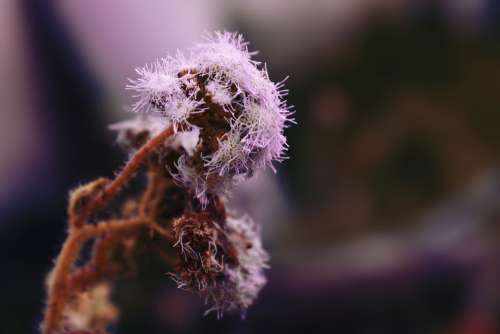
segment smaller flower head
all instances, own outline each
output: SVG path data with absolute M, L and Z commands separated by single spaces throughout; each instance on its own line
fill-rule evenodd
M 255 300 L 266 281 L 263 271 L 267 266 L 268 254 L 263 250 L 258 229 L 250 219 L 245 217 L 241 219 L 228 218 L 220 223 L 216 222 L 212 216 L 206 212 L 185 215 L 175 221 L 173 226 L 177 241 L 176 245 L 179 249 L 179 253 L 181 265 L 179 271 L 174 277 L 179 287 L 196 292 L 211 306 L 206 312 L 214 311 L 220 316 L 225 312 L 239 311 L 244 312 Z

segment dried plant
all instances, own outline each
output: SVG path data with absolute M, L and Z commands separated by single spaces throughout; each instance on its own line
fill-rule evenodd
M 141 257 L 140 249 L 148 249 L 160 257 L 171 270 L 170 275 L 180 288 L 196 292 L 218 316 L 231 311 L 243 312 L 251 305 L 266 282 L 263 271 L 267 266 L 268 256 L 261 246 L 259 227 L 248 217 L 235 217 L 225 206 L 224 196 L 236 181 L 252 176 L 257 169 L 282 160 L 287 147 L 284 128 L 293 121 L 285 101 L 281 83 L 276 84 L 269 80 L 266 68 L 254 61 L 241 34 L 217 32 L 189 51 L 188 55 L 180 54 L 160 59 L 153 64 L 136 70 L 139 78 L 131 81 L 127 88 L 135 91 L 137 100 L 132 109 L 140 114 L 133 119 L 110 126 L 118 132 L 118 141 L 132 156 L 114 179 L 100 178 L 71 191 L 68 210 L 68 236 L 47 280 L 48 299 L 42 329 L 44 334 L 63 333 L 106 333 L 110 323 L 116 321 L 119 312 L 109 299 L 112 283 L 121 278 L 134 274 Z M 120 194 L 143 166 L 147 172 L 147 183 L 140 194 Z M 82 249 L 89 242 L 93 242 L 90 259 L 82 264 L 76 264 Z

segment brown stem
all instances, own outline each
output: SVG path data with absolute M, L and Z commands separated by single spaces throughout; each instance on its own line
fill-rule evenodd
M 164 249 L 157 245 L 152 245 L 153 248 L 163 261 L 169 265 L 173 268 L 176 268 L 179 264 L 179 259 L 166 252 L 165 251 Z
M 168 241 L 173 242 L 175 242 L 176 241 L 174 235 L 171 233 L 170 233 L 165 229 L 157 224 L 153 223 L 152 222 L 149 226 L 151 227 L 153 231 L 157 233 L 161 236 Z
M 123 240 L 124 235 L 116 233 L 108 233 L 101 238 L 97 239 L 93 247 L 93 254 L 91 259 L 88 263 L 71 273 L 69 280 L 69 288 L 77 291 L 81 291 L 97 283 L 104 278 L 109 281 L 119 276 L 123 277 L 133 271 L 133 262 L 127 261 L 128 266 L 120 265 L 111 260 L 111 256 Z M 174 243 L 174 236 L 162 227 L 150 220 L 148 226 L 151 232 L 155 232 L 165 239 L 170 243 Z M 168 263 L 172 265 L 173 257 L 166 258 L 166 255 L 160 254 L 163 259 Z M 121 253 L 126 256 L 127 250 L 121 250 Z M 163 250 L 160 248 L 155 248 L 158 252 Z
M 124 237 L 120 234 L 115 233 L 110 235 L 106 235 L 96 240 L 95 244 L 93 245 L 92 258 L 89 263 L 79 268 L 70 275 L 69 282 L 70 289 L 78 291 L 82 291 L 88 287 L 93 285 L 104 278 L 108 280 L 112 279 L 117 276 L 124 273 L 122 266 L 110 260 L 123 238 Z
M 150 163 L 148 173 L 148 185 L 146 189 L 140 202 L 139 213 L 142 216 L 147 216 L 152 206 L 151 201 L 154 197 L 158 191 L 159 176 L 158 175 L 158 168 L 157 164 Z
M 48 301 L 43 324 L 43 334 L 52 334 L 59 326 L 66 301 L 71 292 L 68 288 L 67 279 L 71 272 L 73 264 L 81 249 L 84 243 L 91 238 L 99 237 L 107 233 L 111 233 L 124 232 L 148 224 L 149 221 L 142 219 L 131 219 L 127 220 L 117 220 L 106 222 L 102 222 L 95 225 L 86 225 L 78 229 L 70 229 L 68 237 L 57 259 L 56 264 L 50 278 L 50 282 L 48 288 Z
M 97 210 L 103 207 L 113 199 L 133 176 L 145 160 L 174 133 L 173 127 L 169 127 L 141 147 L 115 178 L 109 183 L 81 209 L 70 211 L 68 237 L 63 246 L 50 277 L 48 287 L 48 300 L 43 325 L 43 334 L 51 334 L 60 328 L 61 322 L 65 305 L 72 292 L 68 284 L 73 265 L 82 247 L 88 239 L 99 237 L 109 233 L 122 233 L 150 223 L 144 216 L 138 219 L 114 220 L 106 222 L 101 222 L 94 225 L 84 225 L 89 217 Z
M 167 139 L 174 134 L 173 128 L 169 127 L 143 145 L 134 155 L 112 182 L 111 182 L 91 201 L 87 205 L 80 215 L 74 217 L 70 217 L 70 226 L 81 227 L 94 211 L 106 205 L 109 201 L 113 199 L 140 167 L 143 161 L 158 147 L 162 145 L 165 141 Z

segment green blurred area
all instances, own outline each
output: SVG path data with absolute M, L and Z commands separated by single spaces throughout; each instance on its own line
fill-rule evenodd
M 292 141 L 290 181 L 296 190 L 296 204 L 305 208 L 303 224 L 298 234 L 303 236 L 303 242 L 317 242 L 317 237 L 327 243 L 334 239 L 361 235 L 370 231 L 399 230 L 413 225 L 422 214 L 462 189 L 482 173 L 495 167 L 500 151 L 500 133 L 498 126 L 500 119 L 500 45 L 496 33 L 480 32 L 460 34 L 450 28 L 440 16 L 432 16 L 423 18 L 403 20 L 391 18 L 379 18 L 372 20 L 358 36 L 343 43 L 330 54 L 322 54 L 323 63 L 318 64 L 297 87 L 291 87 L 291 98 L 296 105 L 299 127 L 290 130 Z

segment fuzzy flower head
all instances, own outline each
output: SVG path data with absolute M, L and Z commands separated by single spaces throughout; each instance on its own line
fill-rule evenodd
M 135 91 L 137 100 L 133 106 L 134 111 L 158 115 L 172 124 L 176 130 L 199 129 L 197 146 L 192 155 L 186 156 L 179 160 L 175 176 L 177 180 L 194 191 L 201 202 L 206 201 L 206 193 L 223 193 L 234 181 L 252 175 L 256 169 L 266 166 L 272 166 L 273 161 L 282 161 L 287 147 L 284 128 L 293 121 L 290 110 L 285 101 L 286 91 L 282 89 L 283 83 L 275 83 L 270 80 L 265 66 L 252 59 L 254 53 L 248 51 L 248 44 L 239 33 L 217 32 L 206 36 L 205 41 L 190 49 L 187 56 L 178 52 L 175 57 L 168 57 L 158 60 L 153 64 L 136 70 L 138 78 L 131 81 L 127 88 Z
M 186 214 L 174 222 L 174 228 L 181 264 L 179 273 L 173 275 L 179 287 L 198 293 L 209 306 L 208 312 L 215 311 L 219 317 L 225 312 L 231 312 L 238 311 L 243 313 L 255 300 L 266 281 L 263 271 L 267 266 L 268 256 L 262 247 L 258 228 L 249 218 L 245 217 L 239 219 L 227 218 L 224 222 L 219 223 L 205 213 Z

